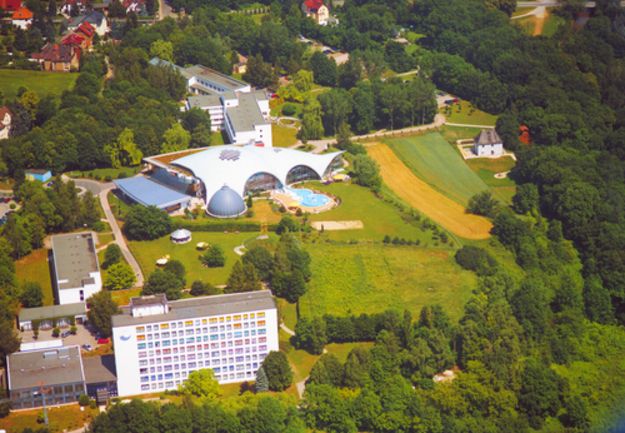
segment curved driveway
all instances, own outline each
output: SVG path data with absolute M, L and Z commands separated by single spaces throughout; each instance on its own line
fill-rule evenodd
M 136 277 L 135 287 L 142 287 L 144 283 L 144 277 L 141 268 L 129 249 L 121 230 L 113 214 L 108 201 L 108 193 L 116 187 L 112 182 L 103 183 L 87 179 L 74 179 L 63 175 L 63 181 L 72 180 L 76 186 L 86 189 L 99 198 L 106 220 L 110 226 L 114 237 L 114 241 L 119 247 L 124 257 L 133 270 Z

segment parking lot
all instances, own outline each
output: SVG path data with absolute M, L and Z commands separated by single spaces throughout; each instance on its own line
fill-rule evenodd
M 33 337 L 33 331 L 28 331 L 20 332 L 20 336 L 22 339 L 22 343 L 26 343 L 46 341 L 62 339 L 64 346 L 78 345 L 82 347 L 82 346 L 87 344 L 94 348 L 97 347 L 97 341 L 95 335 L 91 333 L 89 329 L 81 324 L 77 324 L 77 333 L 74 335 L 69 335 L 64 338 L 52 336 L 52 329 L 48 330 L 40 330 L 38 338 L 35 340 Z M 62 328 L 60 333 L 69 332 L 70 327 Z

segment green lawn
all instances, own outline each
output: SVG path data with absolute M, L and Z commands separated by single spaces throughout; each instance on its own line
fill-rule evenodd
M 456 149 L 452 146 L 438 133 L 430 133 L 424 135 L 405 138 L 390 139 L 384 140 L 413 173 L 439 191 L 461 204 L 466 205 L 473 195 L 488 188 L 484 181 L 468 167 Z
M 566 23 L 565 19 L 557 15 L 550 13 L 545 22 L 543 27 L 542 36 L 550 37 L 554 35 L 560 26 L 564 25 Z
M 6 98 L 11 99 L 15 96 L 20 87 L 25 87 L 36 92 L 41 97 L 48 94 L 59 95 L 64 91 L 73 87 L 74 83 L 78 76 L 78 73 L 56 73 L 36 71 L 20 70 L 6 70 L 0 70 L 0 87 Z
M 427 245 L 431 240 L 431 232 L 422 230 L 414 225 L 405 222 L 397 209 L 391 204 L 384 202 L 368 189 L 351 183 L 335 183 L 327 186 L 319 183 L 309 184 L 314 189 L 327 192 L 340 198 L 341 202 L 337 207 L 329 211 L 309 216 L 311 221 L 358 220 L 363 221 L 364 229 L 333 231 L 325 231 L 322 237 L 339 241 L 364 240 L 382 241 L 385 235 L 413 240 L 420 240 L 423 245 Z
M 193 232 L 193 240 L 187 244 L 177 245 L 171 242 L 168 235 L 154 241 L 130 241 L 130 248 L 138 261 L 146 277 L 156 268 L 156 260 L 166 255 L 170 255 L 170 260 L 179 260 L 184 264 L 187 274 L 187 287 L 195 280 L 201 280 L 217 285 L 225 284 L 234 264 L 239 258 L 233 251 L 234 247 L 255 239 L 260 233 L 223 233 Z M 198 257 L 203 253 L 195 249 L 198 242 L 205 242 L 221 246 L 226 256 L 226 263 L 224 267 L 218 268 L 207 268 L 202 266 Z
M 311 268 L 313 277 L 309 285 L 308 291 L 300 300 L 300 315 L 305 316 L 320 316 L 327 313 L 339 315 L 380 312 L 389 309 L 402 310 L 407 309 L 416 315 L 425 304 L 441 304 L 455 321 L 461 316 L 464 305 L 477 283 L 477 277 L 472 273 L 461 269 L 456 263 L 450 251 L 406 246 L 386 246 L 361 244 L 357 245 L 335 245 L 327 244 L 307 244 L 306 249 L 312 256 Z
M 515 166 L 515 162 L 512 158 L 506 157 L 505 158 L 491 159 L 486 158 L 472 159 L 466 161 L 466 163 L 491 189 L 495 197 L 507 204 L 511 204 L 512 197 L 516 191 L 516 185 L 510 178 L 496 179 L 494 175 L 501 172 L 509 171 Z
M 446 110 L 446 107 L 441 108 L 440 112 L 446 115 L 448 122 L 452 123 L 489 126 L 494 126 L 497 120 L 497 116 L 482 111 L 475 107 L 468 101 L 460 100 L 460 102 L 451 106 L 450 110 Z
M 289 147 L 293 145 L 297 142 L 297 129 L 288 127 L 281 126 L 276 124 L 272 124 L 273 147 Z
M 35 282 L 39 283 L 43 291 L 44 298 L 43 305 L 54 305 L 54 297 L 51 278 L 50 269 L 48 262 L 48 249 L 41 248 L 15 262 L 16 274 L 17 279 L 19 283 L 28 282 Z

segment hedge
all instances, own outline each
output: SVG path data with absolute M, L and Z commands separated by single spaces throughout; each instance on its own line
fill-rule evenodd
M 191 231 L 206 232 L 222 232 L 226 231 L 233 232 L 231 231 L 246 232 L 261 232 L 261 224 L 256 222 L 212 222 L 192 223 L 188 223 L 180 221 L 175 221 L 174 224 L 175 228 L 183 228 Z M 266 228 L 270 231 L 275 232 L 278 226 L 277 224 L 269 224 Z

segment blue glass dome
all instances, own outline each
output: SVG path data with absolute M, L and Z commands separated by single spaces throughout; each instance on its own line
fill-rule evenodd
M 211 197 L 207 207 L 207 212 L 209 215 L 221 218 L 235 217 L 245 212 L 246 208 L 244 200 L 232 189 L 228 186 L 224 185 Z

